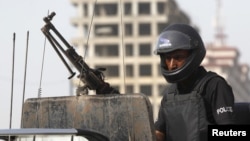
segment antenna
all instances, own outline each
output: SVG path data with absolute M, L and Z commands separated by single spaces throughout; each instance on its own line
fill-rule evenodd
M 223 46 L 225 44 L 225 40 L 226 36 L 224 33 L 224 28 L 221 20 L 222 20 L 221 14 L 222 12 L 221 13 L 222 7 L 221 0 L 216 0 L 217 4 L 216 11 L 215 28 L 216 31 L 215 38 L 216 41 L 215 41 L 218 46 Z
M 13 54 L 12 58 L 13 56 L 12 65 L 12 79 L 11 92 L 11 96 L 10 111 L 10 120 L 9 127 L 11 130 L 12 126 L 12 113 L 13 99 L 13 93 L 14 79 L 14 70 L 15 64 L 14 66 L 15 62 L 15 40 L 16 36 L 15 35 L 17 34 L 13 33 Z
M 26 81 L 27 66 L 28 53 L 28 49 L 29 35 L 29 31 L 27 31 L 27 35 L 26 46 L 26 51 L 25 64 L 24 79 L 23 93 L 22 104 L 22 109 L 21 107 L 22 110 L 21 117 L 23 117 L 23 108 L 25 96 Z M 22 126 L 22 119 L 21 121 L 21 128 Z

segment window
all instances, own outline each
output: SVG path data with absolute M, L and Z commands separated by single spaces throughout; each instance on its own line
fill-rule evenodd
M 151 33 L 151 28 L 149 23 L 145 23 L 143 24 L 139 24 L 139 35 L 150 35 Z
M 150 13 L 150 3 L 139 3 L 139 5 L 138 10 L 140 11 L 138 11 L 139 15 L 149 15 Z
M 102 57 L 111 57 L 118 56 L 119 54 L 119 50 L 118 45 L 95 45 L 95 52 L 97 55 L 95 56 Z
M 166 14 L 165 10 L 166 6 L 165 2 L 158 2 L 157 5 L 157 10 L 158 14 Z
M 132 24 L 127 24 L 129 23 L 125 24 L 125 35 L 127 36 L 131 36 L 133 33 L 133 29 Z
M 95 11 L 95 15 L 98 16 L 108 16 L 117 15 L 118 11 L 118 9 L 117 4 L 113 4 L 113 3 L 111 4 L 96 4 Z
M 88 6 L 85 2 L 83 5 L 83 10 L 84 12 L 83 14 L 86 18 L 88 15 Z
M 124 14 L 127 15 L 131 15 L 132 13 L 132 8 L 131 3 L 125 3 L 124 7 L 125 5 Z
M 157 33 L 159 34 L 170 24 L 164 23 L 158 23 L 157 28 Z
M 152 68 L 150 64 L 142 64 L 144 65 L 140 65 L 139 68 L 139 72 L 140 74 L 138 75 L 143 76 L 151 76 L 152 72 Z
M 105 10 L 107 15 L 117 15 L 118 13 L 118 9 L 117 4 L 104 4 L 104 8 Z
M 126 93 L 134 93 L 134 89 L 133 85 L 126 85 L 126 91 L 125 89 Z
M 127 65 L 126 66 L 126 77 L 133 77 L 134 76 L 133 65 L 131 64 Z
M 159 63 L 157 68 L 158 72 L 158 76 L 162 76 L 161 67 L 161 65 Z
M 150 85 L 141 85 L 140 88 L 140 92 L 148 96 L 151 96 L 152 94 L 152 86 Z
M 119 75 L 119 67 L 116 65 L 104 65 L 106 66 L 102 65 L 98 65 L 94 68 L 98 69 L 99 68 L 103 68 L 107 69 L 103 72 L 104 76 L 114 77 L 118 77 Z
M 89 32 L 88 26 L 89 25 L 85 24 L 83 26 L 83 34 L 86 36 L 88 36 L 88 30 Z
M 102 37 L 113 36 L 118 36 L 118 25 L 114 24 L 110 24 L 104 25 L 106 24 L 102 24 L 100 25 L 95 25 L 95 34 L 97 37 L 104 36 Z
M 101 14 L 102 9 L 101 11 L 102 8 L 100 4 L 96 4 L 94 8 L 95 8 L 95 12 L 94 10 L 96 16 L 100 16 Z
M 133 45 L 131 44 L 126 44 L 125 47 L 125 52 L 126 56 L 133 56 Z
M 150 44 L 140 44 L 139 47 L 139 55 L 143 56 L 147 56 L 151 55 L 151 48 Z

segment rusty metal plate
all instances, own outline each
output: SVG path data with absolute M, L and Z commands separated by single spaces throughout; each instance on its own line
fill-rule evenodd
M 92 95 L 72 96 L 56 97 L 34 98 L 27 99 L 23 107 L 22 128 L 68 128 L 91 129 L 98 131 L 103 134 L 110 138 L 111 141 L 151 141 L 155 140 L 154 130 L 152 109 L 151 104 L 147 97 L 142 94 L 123 94 L 119 95 Z

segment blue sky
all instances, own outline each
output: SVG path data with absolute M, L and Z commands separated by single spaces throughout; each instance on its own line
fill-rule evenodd
M 27 37 L 27 32 L 29 32 L 28 47 L 28 55 L 27 74 L 25 86 L 25 98 L 37 97 L 40 81 L 44 43 L 45 38 L 40 29 L 44 25 L 43 18 L 47 15 L 48 11 L 55 11 L 57 15 L 53 18 L 53 22 L 58 29 L 68 41 L 78 33 L 76 31 L 72 26 L 68 20 L 76 15 L 76 9 L 71 5 L 70 0 L 9 0 L 3 1 L 0 2 L 0 16 L 1 20 L 0 25 L 0 67 L 0 111 L 1 113 L 0 128 L 9 128 L 9 122 L 11 93 L 13 93 L 13 103 L 12 128 L 19 128 L 20 124 L 21 106 L 24 87 L 24 75 L 25 57 Z M 225 26 L 225 32 L 228 37 L 226 41 L 227 44 L 238 48 L 241 55 L 240 62 L 250 64 L 248 54 L 250 51 L 249 35 L 250 31 L 250 8 L 249 10 L 250 1 L 244 0 L 232 1 L 234 0 L 222 0 L 222 19 Z M 43 75 L 41 83 L 42 93 L 41 93 L 44 97 L 48 96 L 69 95 L 69 81 L 67 80 L 68 74 L 67 70 L 57 55 L 47 41 L 46 45 Z M 179 5 L 190 17 L 194 24 L 201 28 L 201 35 L 205 43 L 212 42 L 214 39 L 215 30 L 212 23 L 215 15 L 216 0 L 177 0 Z M 13 50 L 13 34 L 16 33 L 15 46 L 15 58 L 13 92 L 12 90 L 12 72 Z

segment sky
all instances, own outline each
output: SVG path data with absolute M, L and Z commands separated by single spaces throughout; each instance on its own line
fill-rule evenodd
M 62 62 L 48 42 L 45 42 L 45 38 L 41 30 L 44 25 L 43 18 L 50 12 L 55 11 L 56 15 L 53 19 L 53 23 L 62 35 L 69 41 L 76 36 L 76 29 L 71 25 L 69 20 L 75 16 L 77 11 L 69 0 L 0 0 L 0 16 L 1 20 L 0 25 L 0 104 L 0 129 L 5 128 L 9 128 L 11 122 L 11 128 L 20 128 L 20 122 L 22 99 L 37 97 L 40 93 L 42 97 L 53 96 L 62 96 L 69 95 L 69 82 L 68 78 L 69 74 Z M 246 0 L 221 0 L 222 4 L 222 21 L 225 27 L 224 31 L 227 36 L 226 43 L 231 46 L 238 48 L 240 55 L 239 62 L 250 64 L 250 60 L 248 56 L 250 49 L 249 35 L 250 31 L 250 8 L 249 10 L 250 1 Z M 215 30 L 213 25 L 216 11 L 216 2 L 219 0 L 177 0 L 178 6 L 189 15 L 193 24 L 197 25 L 200 29 L 200 33 L 205 43 L 209 43 L 214 40 Z M 41 87 L 41 93 L 38 92 Z M 25 61 L 27 55 L 27 62 Z M 12 119 L 10 117 L 12 112 Z

